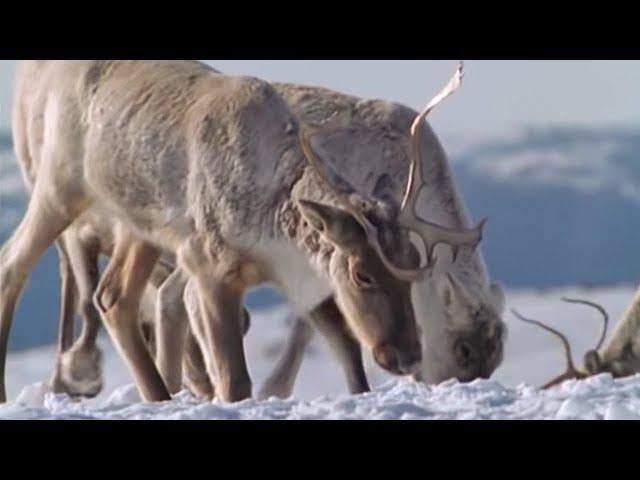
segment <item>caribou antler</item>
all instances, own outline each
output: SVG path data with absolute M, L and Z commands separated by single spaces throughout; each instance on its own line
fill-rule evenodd
M 539 321 L 527 318 L 518 313 L 516 310 L 512 309 L 512 313 L 520 320 L 526 323 L 535 325 L 553 334 L 560 340 L 563 345 L 567 366 L 565 372 L 554 378 L 541 387 L 547 389 L 570 379 L 581 379 L 586 378 L 588 374 L 576 368 L 573 362 L 571 346 L 566 336 L 557 330 Z M 589 306 L 598 310 L 603 315 L 603 326 L 600 338 L 595 348 L 587 353 L 596 352 L 601 346 L 605 339 L 608 326 L 608 315 L 604 308 L 598 304 L 584 300 L 574 299 L 563 297 L 562 300 L 568 303 L 581 304 Z
M 362 210 L 362 205 L 354 205 L 353 193 L 338 187 L 325 171 L 321 163 L 310 144 L 309 133 L 305 128 L 300 128 L 300 140 L 303 151 L 313 169 L 323 182 L 338 199 L 343 209 L 351 214 L 360 224 L 365 232 L 368 242 L 376 252 L 387 269 L 399 279 L 409 282 L 414 282 L 417 278 L 414 270 L 401 268 L 394 265 L 387 256 L 381 246 L 377 229 L 367 217 Z
M 562 342 L 564 349 L 567 366 L 566 371 L 545 384 L 542 388 L 546 389 L 563 382 L 563 381 L 574 378 L 584 378 L 585 375 L 576 368 L 573 362 L 571 347 L 569 342 L 566 336 L 554 328 L 550 327 L 539 321 L 527 318 L 518 313 L 515 309 L 511 312 L 520 320 L 527 323 L 535 325 L 553 334 Z
M 428 263 L 420 270 L 429 270 L 435 262 L 433 254 L 436 244 L 445 243 L 451 245 L 454 263 L 457 257 L 458 249 L 462 246 L 469 246 L 475 249 L 482 239 L 482 232 L 487 219 L 483 219 L 476 227 L 469 229 L 456 229 L 444 227 L 425 220 L 417 214 L 416 206 L 419 195 L 425 184 L 422 168 L 422 161 L 420 149 L 420 142 L 423 122 L 432 110 L 446 98 L 454 93 L 461 86 L 463 75 L 463 62 L 460 63 L 456 71 L 445 87 L 429 102 L 415 119 L 411 127 L 411 164 L 407 184 L 398 219 L 399 225 L 418 234 L 424 243 Z
M 458 229 L 445 227 L 422 219 L 416 212 L 416 204 L 419 194 L 425 183 L 422 171 L 420 151 L 420 141 L 421 123 L 436 106 L 459 88 L 463 74 L 463 63 L 461 62 L 454 75 L 445 87 L 431 100 L 414 121 L 411 128 L 411 164 L 404 197 L 396 221 L 400 227 L 418 234 L 425 246 L 426 256 L 426 263 L 423 267 L 412 269 L 398 267 L 391 262 L 381 247 L 377 229 L 363 213 L 361 205 L 355 205 L 352 193 L 339 188 L 328 176 L 310 144 L 309 134 L 306 128 L 300 128 L 300 140 L 304 153 L 312 167 L 339 200 L 345 210 L 352 214 L 364 229 L 369 243 L 377 252 L 385 266 L 397 277 L 403 280 L 413 282 L 422 278 L 433 269 L 435 262 L 433 252 L 436 245 L 440 243 L 448 243 L 453 251 L 453 258 L 455 262 L 459 247 L 467 245 L 475 249 L 482 239 L 482 232 L 486 219 L 482 220 L 477 226 L 471 229 Z
M 608 327 L 609 316 L 605 309 L 600 305 L 596 303 L 584 300 L 578 299 L 574 299 L 563 297 L 562 300 L 568 303 L 578 304 L 582 304 L 593 308 L 599 311 L 603 318 L 601 335 L 599 340 L 594 350 L 599 350 L 604 342 L 606 335 Z

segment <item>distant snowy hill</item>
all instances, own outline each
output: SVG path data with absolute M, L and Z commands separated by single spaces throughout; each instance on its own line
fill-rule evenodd
M 0 150 L 2 150 L 10 148 L 11 144 L 11 137 L 10 132 L 2 130 L 0 130 Z
M 512 287 L 546 287 L 562 285 L 636 284 L 640 279 L 640 209 L 640 129 L 613 129 L 593 131 L 581 128 L 528 129 L 511 137 L 480 143 L 447 142 L 458 185 L 474 217 L 489 216 L 483 248 L 492 276 Z M 57 317 L 58 291 L 57 261 L 55 252 L 49 250 L 31 279 L 17 313 L 17 320 L 10 346 L 15 349 L 51 342 L 54 337 Z M 25 198 L 21 176 L 11 153 L 9 135 L 0 133 L 0 241 L 4 241 L 24 213 Z M 269 291 L 263 290 L 249 297 L 250 306 L 258 308 L 275 304 L 279 298 Z
M 511 286 L 545 286 L 571 284 L 606 284 L 624 282 L 637 282 L 640 277 L 640 253 L 637 248 L 640 243 L 640 129 L 617 129 L 596 131 L 574 128 L 556 128 L 545 130 L 529 130 L 509 140 L 503 140 L 471 147 L 452 156 L 456 177 L 467 203 L 475 217 L 488 215 L 490 219 L 483 247 L 493 275 Z

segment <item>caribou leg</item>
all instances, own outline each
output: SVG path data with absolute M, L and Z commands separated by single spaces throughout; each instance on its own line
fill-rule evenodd
M 281 357 L 259 392 L 258 398 L 265 399 L 271 396 L 286 398 L 292 394 L 295 381 L 301 365 L 305 350 L 313 337 L 314 330 L 318 331 L 327 342 L 332 352 L 337 358 L 344 372 L 350 393 L 355 394 L 366 392 L 370 390 L 363 364 L 361 348 L 359 344 L 352 336 L 345 321 L 334 300 L 330 298 L 324 302 L 305 317 L 297 319 Z
M 307 319 L 300 318 L 295 320 L 293 328 L 288 338 L 284 349 L 276 365 L 270 374 L 264 382 L 257 396 L 261 401 L 271 397 L 286 398 L 291 397 L 295 383 L 304 355 L 306 348 L 313 338 L 314 334 L 314 330 Z
M 212 398 L 217 392 L 225 401 L 231 396 L 221 391 L 225 384 L 225 371 L 219 367 L 221 353 L 227 353 L 220 350 L 219 345 L 225 341 L 223 335 L 228 335 L 229 331 L 241 334 L 240 343 L 242 347 L 242 337 L 247 333 L 250 323 L 249 312 L 240 305 L 240 296 L 235 289 L 229 286 L 212 290 L 206 298 L 208 305 L 212 314 L 216 315 L 213 319 L 207 318 L 201 291 L 196 281 L 189 281 L 185 287 L 184 296 L 184 302 L 188 315 L 190 328 L 186 340 L 186 349 L 183 359 L 187 384 L 193 393 L 204 398 Z M 242 368 L 246 369 L 243 348 L 237 354 L 236 358 L 232 358 L 232 362 L 243 362 L 239 365 L 231 363 L 230 367 L 239 369 L 238 377 L 242 379 Z M 248 386 L 236 383 L 227 388 L 247 389 L 242 394 L 250 396 L 251 385 L 249 380 Z M 218 324 L 227 321 L 226 331 Z M 227 383 L 230 376 L 227 372 Z M 235 390 L 230 393 L 235 394 Z
M 207 400 L 212 400 L 215 395 L 215 389 L 206 368 L 207 362 L 204 357 L 203 350 L 192 329 L 188 329 L 185 344 L 185 349 L 182 363 L 185 375 L 187 386 L 194 395 Z
M 160 255 L 159 250 L 145 242 L 137 240 L 123 232 L 119 232 L 114 252 L 98 286 L 95 296 L 95 302 L 101 314 L 104 323 L 114 343 L 126 362 L 143 399 L 147 401 L 163 401 L 172 399 L 160 374 L 157 369 L 144 341 L 138 318 L 140 301 L 148 280 Z
M 63 281 L 63 299 L 69 294 L 64 291 L 71 287 L 78 299 L 77 305 L 82 321 L 82 328 L 79 338 L 73 343 L 73 326 L 76 310 L 61 309 L 59 347 L 52 383 L 54 391 L 75 396 L 93 397 L 99 394 L 103 386 L 101 362 L 102 354 L 96 343 L 100 325 L 100 317 L 93 303 L 93 296 L 99 280 L 98 259 L 100 250 L 98 239 L 87 243 L 81 241 L 72 226 L 63 235 L 65 248 L 60 253 L 60 263 L 61 273 L 67 264 L 72 272 L 68 288 Z
M 241 307 L 241 292 L 236 291 L 228 285 L 211 279 L 201 277 L 196 279 L 200 308 L 203 319 L 203 329 L 208 351 L 212 354 L 213 364 L 208 370 L 215 371 L 215 381 L 217 393 L 222 400 L 229 402 L 239 401 L 251 397 L 251 383 L 245 359 L 240 321 Z
M 339 361 L 345 375 L 350 393 L 357 394 L 366 392 L 370 390 L 363 364 L 361 346 L 353 336 L 333 298 L 330 298 L 309 314 L 309 320 L 313 326 L 327 342 L 330 348 Z
M 43 253 L 82 211 L 63 213 L 47 195 L 45 190 L 37 183 L 34 193 L 31 197 L 25 217 L 9 239 L 0 250 L 0 403 L 6 402 L 5 369 L 9 335 L 14 309 L 27 277 Z
M 73 344 L 74 326 L 74 319 L 77 306 L 77 288 L 70 259 L 64 241 L 64 234 L 54 242 L 58 253 L 59 263 L 59 273 L 61 285 L 60 310 L 58 338 L 58 345 L 57 358 L 70 348 Z

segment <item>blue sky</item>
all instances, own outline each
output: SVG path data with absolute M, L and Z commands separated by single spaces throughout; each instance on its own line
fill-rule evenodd
M 609 126 L 640 126 L 640 61 L 467 61 L 465 82 L 462 89 L 434 114 L 430 121 L 446 145 L 462 139 L 472 141 L 511 135 L 524 126 L 551 126 L 568 124 L 595 128 Z M 225 73 L 257 76 L 271 81 L 289 81 L 324 86 L 348 93 L 397 101 L 418 109 L 431 97 L 448 78 L 455 68 L 457 61 L 347 61 L 211 60 L 206 61 Z M 11 85 L 15 61 L 0 61 L 0 125 L 7 127 L 10 120 Z

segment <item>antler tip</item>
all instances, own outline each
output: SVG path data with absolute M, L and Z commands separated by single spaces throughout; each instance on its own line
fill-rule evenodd
M 460 87 L 462 83 L 462 81 L 465 75 L 464 65 L 464 61 L 460 61 L 457 68 L 451 83 L 451 93 L 452 93 Z
M 484 231 L 485 226 L 488 220 L 488 217 L 484 217 L 484 218 L 480 220 L 480 221 L 475 228 L 478 237 L 474 245 L 473 246 L 474 249 L 478 247 L 482 240 L 483 239 Z
M 575 304 L 580 304 L 592 307 L 599 311 L 603 318 L 603 323 L 601 335 L 596 347 L 595 348 L 596 351 L 600 349 L 606 338 L 608 328 L 609 316 L 606 310 L 600 304 L 593 302 L 585 300 L 578 299 L 566 297 L 561 297 L 564 302 Z
M 525 317 L 519 314 L 515 309 L 511 309 L 512 313 L 520 320 L 529 324 L 535 325 L 552 334 L 560 340 L 564 348 L 565 357 L 567 366 L 565 372 L 543 386 L 542 388 L 546 389 L 562 381 L 573 378 L 581 378 L 581 372 L 577 370 L 573 362 L 571 347 L 569 341 L 565 335 L 559 331 L 537 320 Z

